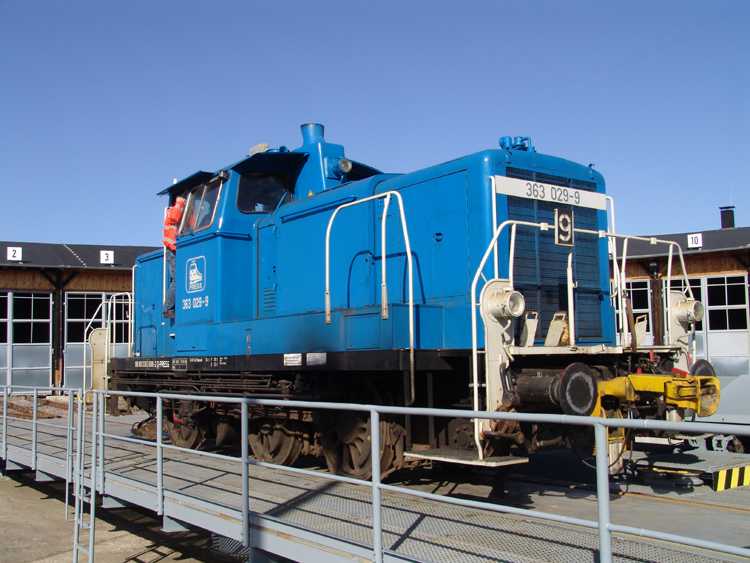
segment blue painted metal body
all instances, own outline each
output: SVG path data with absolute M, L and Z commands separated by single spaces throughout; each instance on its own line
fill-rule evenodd
M 177 239 L 176 319 L 162 318 L 163 252 L 141 256 L 136 267 L 135 352 L 142 357 L 223 356 L 324 351 L 328 352 L 409 348 L 407 262 L 397 203 L 391 200 L 387 219 L 386 256 L 389 315 L 384 321 L 380 312 L 382 199 L 341 210 L 332 228 L 330 264 L 332 323 L 325 324 L 325 236 L 329 220 L 337 206 L 384 192 L 398 191 L 403 199 L 414 264 L 415 347 L 421 349 L 471 349 L 470 285 L 492 235 L 492 196 L 497 198 L 498 224 L 507 218 L 551 222 L 552 205 L 493 193 L 491 179 L 494 175 L 536 180 L 604 192 L 603 176 L 589 167 L 534 152 L 529 139 L 508 140 L 507 148 L 487 150 L 406 175 L 386 175 L 356 163 L 348 178 L 340 172 L 344 148 L 324 141 L 321 128 L 303 126 L 304 145 L 294 151 L 279 150 L 254 155 L 214 174 L 200 172 L 165 190 L 172 198 L 213 178 L 221 184 L 208 228 L 186 232 Z M 592 236 L 582 252 L 576 248 L 577 310 L 577 342 L 614 344 L 614 314 L 610 304 L 606 240 Z M 568 252 L 551 244 L 551 235 L 528 233 L 517 240 L 516 285 L 525 295 L 528 310 L 541 310 L 544 328 L 555 311 L 563 309 L 565 270 L 558 267 Z M 269 211 L 245 213 L 238 208 L 238 191 L 242 176 L 258 175 L 268 170 L 285 172 L 292 180 L 294 194 Z M 606 230 L 606 212 L 576 208 L 577 227 Z M 508 233 L 500 241 L 500 277 L 508 276 Z M 489 264 L 484 273 L 487 280 L 495 276 Z

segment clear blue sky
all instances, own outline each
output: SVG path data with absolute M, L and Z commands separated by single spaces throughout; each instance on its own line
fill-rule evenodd
M 0 0 L 0 240 L 125 245 L 159 245 L 164 203 L 155 193 L 200 169 L 211 171 L 242 158 L 258 142 L 295 148 L 301 144 L 299 126 L 310 121 L 325 124 L 327 140 L 345 145 L 347 156 L 388 172 L 407 172 L 495 146 L 500 135 L 530 136 L 538 151 L 597 166 L 616 202 L 618 231 L 630 234 L 694 232 L 719 228 L 719 206 L 735 204 L 737 226 L 750 226 L 750 1 L 638 1 L 618 2 L 530 1 L 263 1 L 80 1 Z

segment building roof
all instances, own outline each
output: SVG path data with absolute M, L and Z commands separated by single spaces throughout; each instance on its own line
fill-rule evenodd
M 0 241 L 0 248 L 4 247 L 5 251 L 0 250 L 0 267 L 7 268 L 43 268 L 118 270 L 128 270 L 133 268 L 137 256 L 160 249 L 155 247 L 99 245 L 87 245 L 17 242 Z
M 740 227 L 698 232 L 660 235 L 652 236 L 656 239 L 677 242 L 681 247 L 684 255 L 696 255 L 719 252 L 728 252 L 746 250 L 750 250 L 750 227 Z M 653 245 L 646 241 L 629 240 L 628 245 L 628 258 L 639 258 L 667 256 L 669 251 L 668 245 L 662 244 Z M 688 238 L 696 235 L 700 235 L 701 246 L 692 248 Z M 622 255 L 623 240 L 618 238 L 617 248 L 618 256 Z

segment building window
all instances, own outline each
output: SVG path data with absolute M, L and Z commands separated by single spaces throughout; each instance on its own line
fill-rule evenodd
M 650 283 L 647 279 L 642 281 L 627 281 L 626 285 L 627 291 L 631 301 L 631 306 L 635 320 L 642 315 L 647 315 L 647 326 L 646 333 L 651 334 L 651 314 L 650 291 Z M 619 300 L 615 299 L 615 305 L 618 327 L 620 322 Z
M 15 294 L 12 301 L 13 313 L 13 344 L 47 344 L 51 343 L 50 334 L 51 306 L 52 300 L 51 294 Z
M 80 294 L 70 293 L 66 294 L 66 310 L 67 314 L 66 331 L 66 343 L 86 343 L 93 329 L 104 327 L 104 317 L 111 314 L 114 328 L 113 343 L 126 343 L 128 339 L 128 323 L 130 316 L 129 306 L 126 297 L 116 298 L 113 308 L 109 307 L 110 295 L 98 293 Z
M 129 331 L 130 309 L 127 297 L 122 296 L 116 297 L 113 304 L 110 304 L 110 295 L 106 296 L 108 305 L 107 310 L 107 314 L 112 324 L 112 343 L 117 344 L 127 343 L 129 340 Z
M 8 315 L 8 292 L 0 292 L 0 344 L 8 344 L 8 327 L 7 329 L 8 321 L 7 323 Z
M 68 293 L 66 296 L 67 314 L 66 335 L 66 342 L 77 343 L 84 343 L 87 339 L 93 329 L 102 327 L 102 310 L 99 308 L 102 303 L 102 294 L 74 294 Z
M 715 331 L 730 330 L 748 330 L 747 307 L 747 283 L 746 276 L 718 276 L 716 277 L 708 277 L 706 281 L 709 330 Z

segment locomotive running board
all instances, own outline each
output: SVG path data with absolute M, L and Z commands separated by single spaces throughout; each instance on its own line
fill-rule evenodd
M 443 449 L 430 449 L 424 450 L 405 452 L 404 454 L 405 460 L 427 460 L 476 466 L 489 467 L 495 467 L 515 465 L 529 462 L 528 457 L 504 456 L 498 456 L 486 458 L 483 460 L 478 459 L 476 455 L 476 450 L 455 450 L 447 451 Z
M 535 355 L 542 356 L 558 354 L 562 355 L 567 354 L 571 355 L 573 354 L 577 355 L 584 354 L 589 355 L 612 354 L 622 354 L 624 349 L 620 346 L 607 346 L 602 344 L 587 346 L 580 345 L 572 346 L 535 346 L 529 347 L 509 346 L 508 351 L 512 356 Z

